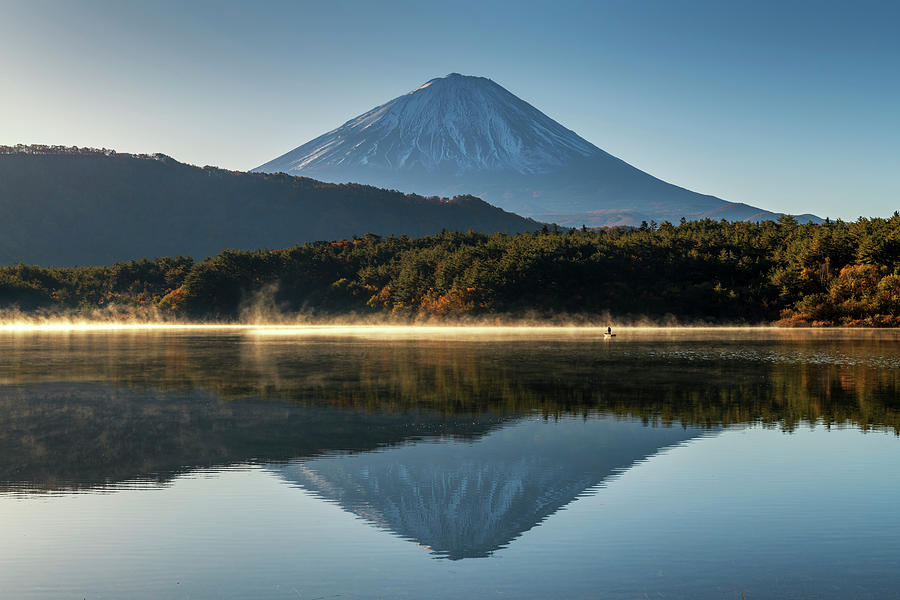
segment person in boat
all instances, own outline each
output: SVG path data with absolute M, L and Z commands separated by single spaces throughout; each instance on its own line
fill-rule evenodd
M 611 333 L 611 327 L 608 326 L 607 329 L 607 334 L 610 335 Z

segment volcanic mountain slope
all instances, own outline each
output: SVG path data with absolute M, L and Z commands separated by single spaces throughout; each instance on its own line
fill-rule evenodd
M 306 241 L 343 239 L 368 233 L 422 235 L 451 230 L 512 233 L 540 229 L 540 224 L 500 210 L 472 196 L 446 202 L 359 185 L 338 185 L 285 175 L 251 174 L 183 164 L 162 155 L 151 157 L 86 151 L 38 153 L 0 151 L 0 264 L 27 263 L 58 266 L 100 264 L 145 257 L 187 255 L 200 258 L 228 249 L 282 248 Z
M 411 92 L 371 110 L 254 170 L 261 172 L 282 172 L 335 182 L 359 182 L 388 188 L 444 196 L 470 192 L 503 209 L 544 221 L 572 226 L 633 225 L 645 220 L 670 221 L 708 217 L 735 220 L 762 220 L 778 218 L 779 214 L 686 190 L 658 179 L 601 150 L 491 80 L 455 74 L 433 79 Z M 818 219 L 811 215 L 801 215 L 800 220 Z

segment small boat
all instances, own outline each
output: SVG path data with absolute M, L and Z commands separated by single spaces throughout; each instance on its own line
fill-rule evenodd
M 607 339 L 613 338 L 616 337 L 616 334 L 610 333 L 604 333 L 604 338 Z

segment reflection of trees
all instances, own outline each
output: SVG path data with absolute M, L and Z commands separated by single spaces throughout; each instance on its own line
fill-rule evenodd
M 900 430 L 900 358 L 890 343 L 874 340 L 809 342 L 810 337 L 788 335 L 778 344 L 748 340 L 739 345 L 710 340 L 676 344 L 654 342 L 611 345 L 554 341 L 356 341 L 151 334 L 112 335 L 10 336 L 0 340 L 0 481 L 117 481 L 149 476 L 164 479 L 185 468 L 253 461 L 279 461 L 336 450 L 365 450 L 422 436 L 447 435 L 479 436 L 506 419 L 533 412 L 547 416 L 601 413 L 641 419 L 648 424 L 710 427 L 757 422 L 790 430 L 808 422 Z
M 380 412 L 424 410 L 446 415 L 543 413 L 548 416 L 596 411 L 640 418 L 650 423 L 678 423 L 706 426 L 761 422 L 790 429 L 805 421 L 834 425 L 851 423 L 864 428 L 885 427 L 900 432 L 900 369 L 900 358 L 890 339 L 831 340 L 786 333 L 777 344 L 749 339 L 739 344 L 712 339 L 674 345 L 654 342 L 611 345 L 554 341 L 337 341 L 320 339 L 134 334 L 19 337 L 4 350 L 9 357 L 0 367 L 0 383 L 103 381 L 135 389 L 180 392 L 202 390 L 223 399 L 268 399 Z

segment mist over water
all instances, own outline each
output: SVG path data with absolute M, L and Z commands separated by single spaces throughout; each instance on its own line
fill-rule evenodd
M 718 323 L 713 324 L 702 321 L 680 319 L 674 315 L 655 318 L 637 315 L 615 315 L 609 312 L 582 314 L 559 313 L 551 315 L 528 311 L 492 315 L 460 316 L 397 313 L 359 314 L 352 312 L 340 314 L 322 314 L 312 310 L 290 311 L 277 301 L 278 283 L 270 283 L 242 298 L 235 320 L 193 320 L 153 305 L 109 304 L 101 308 L 81 309 L 43 309 L 24 311 L 13 308 L 0 309 L 0 331 L 30 329 L 62 330 L 69 329 L 97 329 L 178 328 L 197 327 L 270 328 L 278 326 L 293 327 L 384 327 L 388 331 L 404 327 L 497 328 L 581 329 L 585 330 L 627 327 L 634 328 L 721 327 Z M 757 328 L 766 324 L 750 324 Z

